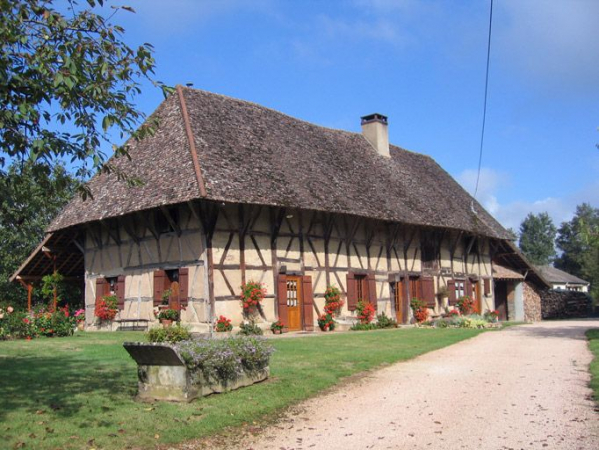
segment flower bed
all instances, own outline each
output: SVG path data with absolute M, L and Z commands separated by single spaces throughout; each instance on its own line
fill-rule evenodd
M 42 306 L 34 308 L 36 309 L 30 313 L 16 310 L 9 305 L 6 309 L 0 309 L 0 340 L 17 339 L 25 339 L 29 340 L 36 337 L 41 336 L 53 337 L 54 336 L 68 336 L 72 335 L 76 324 L 76 320 L 69 310 L 68 306 L 62 307 L 55 311 L 53 311 Z
M 159 344 L 124 343 L 124 346 L 138 364 L 139 389 L 138 397 L 145 400 L 157 400 L 190 401 L 197 397 L 232 390 L 264 380 L 269 376 L 269 361 L 274 349 L 262 338 L 237 336 L 224 339 L 203 339 L 183 341 L 173 345 Z

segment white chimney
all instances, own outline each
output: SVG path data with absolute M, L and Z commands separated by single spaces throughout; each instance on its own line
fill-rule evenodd
M 381 114 L 376 113 L 361 117 L 362 133 L 366 139 L 381 156 L 390 157 L 389 149 L 388 128 L 388 121 L 387 117 Z

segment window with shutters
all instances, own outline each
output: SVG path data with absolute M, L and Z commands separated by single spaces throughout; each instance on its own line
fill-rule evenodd
M 154 272 L 154 306 L 158 306 L 162 304 L 168 304 L 170 308 L 177 309 L 188 306 L 188 280 L 189 268 L 177 268 L 179 269 L 159 270 Z
M 118 277 L 107 277 L 106 276 L 105 281 L 107 285 L 105 292 L 104 290 L 104 295 L 116 295 L 117 293 L 117 287 Z
M 455 280 L 454 284 L 454 288 L 455 298 L 458 299 L 466 295 L 466 284 L 465 280 Z
M 120 310 L 124 309 L 125 295 L 125 276 L 120 276 L 116 277 L 101 277 L 96 279 L 96 302 L 107 296 L 117 296 L 117 305 Z

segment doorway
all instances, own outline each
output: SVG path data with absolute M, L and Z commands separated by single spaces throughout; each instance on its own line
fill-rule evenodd
M 297 331 L 302 329 L 302 278 L 299 276 L 286 276 L 286 289 L 287 323 L 289 331 Z

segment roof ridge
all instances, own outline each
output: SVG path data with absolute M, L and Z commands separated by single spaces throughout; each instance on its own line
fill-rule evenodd
M 188 141 L 191 155 L 194 166 L 194 169 L 200 193 L 200 197 L 207 197 L 206 185 L 202 175 L 195 143 L 190 120 L 184 96 L 183 90 L 181 85 L 177 85 L 176 88 L 180 105 L 181 112 Z

